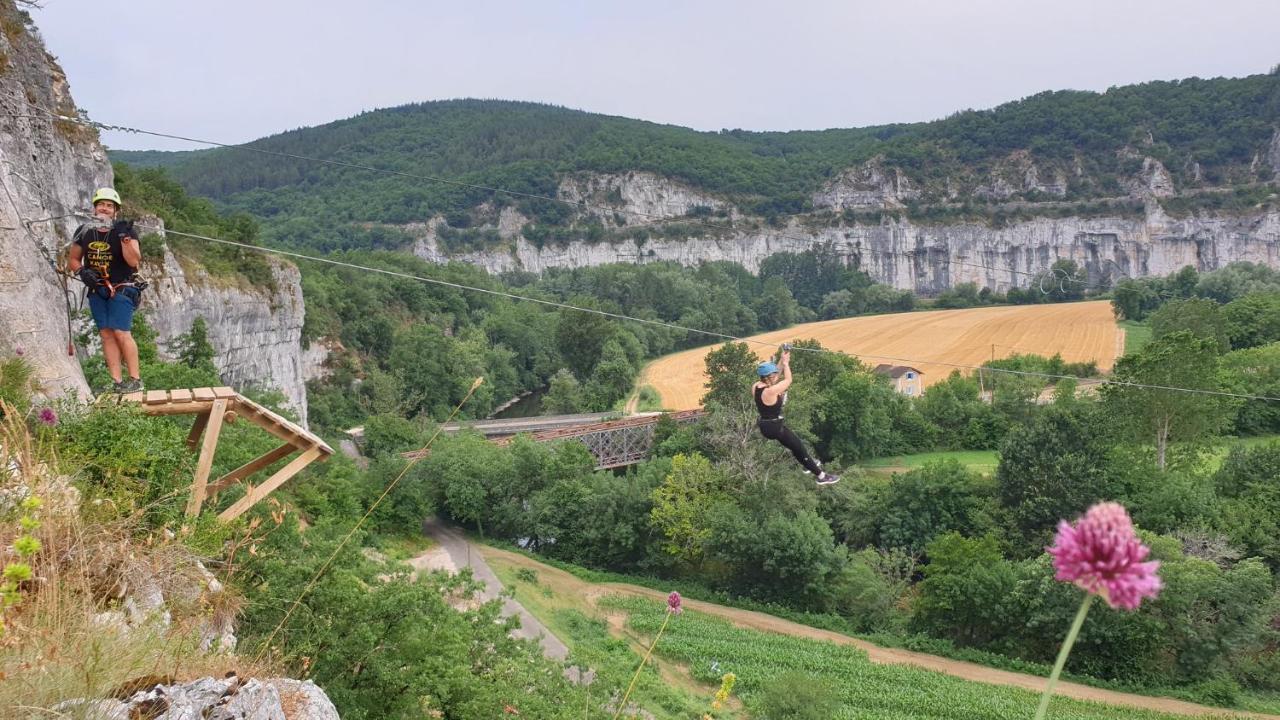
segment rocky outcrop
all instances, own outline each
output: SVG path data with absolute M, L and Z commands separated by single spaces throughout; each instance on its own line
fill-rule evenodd
M 1272 169 L 1276 176 L 1280 176 L 1280 128 L 1276 128 L 1268 152 L 1268 161 Z
M 158 720 L 182 720 L 199 718 L 205 720 L 340 720 L 337 710 L 322 690 L 312 682 L 278 678 L 242 680 L 233 673 L 222 679 L 206 677 L 188 683 L 177 683 L 161 678 L 139 683 L 142 687 L 123 688 L 118 698 L 90 700 L 71 700 L 55 706 L 54 710 L 66 717 L 89 718 L 93 720 L 130 720 L 134 718 L 154 718 Z
M 815 208 L 830 209 L 838 211 L 897 208 L 902 207 L 904 202 L 915 198 L 920 193 L 912 188 L 906 175 L 896 168 L 885 169 L 882 159 L 877 158 L 858 167 L 846 170 L 813 195 L 812 202 Z
M 111 167 L 94 131 L 83 126 L 50 118 L 46 112 L 76 115 L 66 77 L 52 56 L 47 53 L 11 0 L 0 0 L 5 32 L 0 33 L 0 357 L 10 357 L 18 348 L 34 366 L 44 393 L 52 395 L 68 393 L 86 397 L 89 391 L 76 358 L 67 352 L 67 312 L 61 284 L 49 261 L 55 251 L 68 241 L 77 221 L 71 218 L 51 219 L 85 207 L 94 187 L 111 184 Z
M 724 201 L 664 177 L 648 172 L 630 172 L 619 174 L 582 173 L 563 178 L 558 188 L 556 197 L 567 202 L 582 204 L 582 213 L 596 218 L 606 225 L 637 225 L 684 216 L 698 208 L 725 209 L 729 207 Z
M 308 363 L 316 364 L 315 357 L 304 362 L 301 335 L 305 312 L 298 269 L 292 264 L 270 257 L 273 286 L 259 287 L 250 285 L 241 278 L 213 277 L 198 263 L 189 259 L 180 259 L 166 248 L 159 262 L 146 261 L 144 270 L 152 282 L 143 306 L 158 336 L 162 357 L 172 359 L 166 345 L 189 331 L 197 316 L 205 319 L 208 330 L 208 338 L 215 352 L 214 362 L 224 382 L 240 390 L 251 387 L 279 390 L 305 427 L 307 422 L 305 377 Z
M 994 228 L 980 223 L 920 224 L 907 220 L 888 219 L 878 224 L 842 223 L 812 229 L 796 222 L 781 228 L 752 228 L 721 236 L 589 244 L 578 240 L 561 246 L 538 247 L 519 237 L 510 251 L 470 254 L 467 258 L 494 273 L 518 269 L 540 272 L 553 267 L 579 267 L 617 262 L 627 256 L 640 262 L 673 261 L 688 265 L 715 260 L 736 261 L 755 273 L 766 256 L 780 252 L 797 252 L 824 246 L 871 275 L 876 281 L 925 294 L 935 293 L 959 283 L 972 282 L 1000 291 L 1037 283 L 1036 275 L 1058 259 L 1069 259 L 1090 270 L 1091 276 L 1130 277 L 1166 274 L 1189 265 L 1206 272 L 1236 261 L 1250 261 L 1280 268 L 1280 212 L 1271 211 L 1242 216 L 1205 214 L 1183 219 L 1170 218 L 1153 202 L 1145 217 L 1041 218 Z

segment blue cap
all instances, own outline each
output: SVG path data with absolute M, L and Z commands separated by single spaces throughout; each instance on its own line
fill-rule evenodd
M 773 374 L 778 373 L 778 366 L 772 362 L 764 362 L 758 365 L 757 371 L 760 377 L 764 377 Z

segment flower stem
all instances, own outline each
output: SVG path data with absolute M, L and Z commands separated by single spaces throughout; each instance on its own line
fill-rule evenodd
M 642 670 L 650 657 L 672 614 L 669 609 L 659 630 L 637 669 L 624 695 L 619 703 L 618 708 L 613 717 L 616 720 L 620 715 L 625 707 L 630 694 L 634 688 Z
M 1063 667 L 1082 627 L 1085 618 L 1095 596 L 1091 593 L 1087 593 L 1075 617 L 1061 648 L 1035 714 L 1034 720 L 1041 720 L 1045 718 L 1049 703 Z

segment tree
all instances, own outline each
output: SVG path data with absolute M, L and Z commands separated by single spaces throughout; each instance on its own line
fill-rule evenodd
M 893 477 L 874 516 L 878 527 L 876 546 L 887 548 L 902 548 L 918 554 L 937 536 L 952 531 L 972 535 L 984 531 L 989 523 L 983 516 L 987 499 L 991 497 L 989 486 L 985 491 L 979 489 L 979 478 L 954 459 L 932 463 Z
M 819 396 L 815 410 L 814 429 L 819 438 L 819 445 L 829 454 L 846 462 L 892 453 L 909 446 L 909 439 L 893 432 L 895 416 L 906 412 L 907 400 L 894 392 L 882 378 L 864 370 L 842 372 Z
M 216 372 L 213 362 L 215 351 L 208 339 L 207 324 L 203 317 L 197 316 L 193 322 L 189 332 L 179 336 L 172 341 L 170 347 L 177 357 L 178 361 L 187 366 L 194 369 L 210 370 Z
M 1089 406 L 1054 406 L 1049 407 L 1027 426 L 1014 426 L 1001 446 L 996 481 L 1000 501 L 1029 547 L 1040 546 L 1060 519 L 1075 517 L 1092 503 L 1113 496 L 1107 477 L 1107 443 L 1104 425 Z
M 636 372 L 616 337 L 606 342 L 586 388 L 586 393 L 590 406 L 597 411 L 607 411 L 628 394 L 632 387 Z
M 1221 309 L 1232 349 L 1240 349 L 1261 346 L 1280 340 L 1280 293 L 1252 293 L 1230 302 Z
M 1004 608 L 1017 579 L 1014 566 L 1002 557 L 997 540 L 992 536 L 970 539 L 955 533 L 949 533 L 932 541 L 925 549 L 930 561 L 923 568 L 925 578 L 917 587 L 919 593 L 911 623 L 916 629 L 969 646 L 985 646 L 1005 636 L 1014 629 Z
M 1280 343 L 1272 343 L 1267 345 L 1229 352 L 1221 358 L 1224 381 L 1235 393 L 1267 397 L 1280 397 Z M 1242 400 L 1234 419 L 1234 429 L 1236 433 L 1254 435 L 1280 432 L 1280 402 L 1269 400 Z
M 582 388 L 576 377 L 568 369 L 562 368 L 551 377 L 547 393 L 543 396 L 542 405 L 545 412 L 549 414 L 572 414 L 581 412 L 585 405 Z
M 1185 330 L 1200 338 L 1212 340 L 1222 353 L 1231 347 L 1227 325 L 1224 321 L 1222 307 L 1213 300 L 1202 298 L 1189 298 L 1170 301 L 1151 314 L 1148 320 L 1154 338 L 1159 338 L 1176 331 Z
M 751 351 L 746 343 L 728 342 L 707 354 L 705 361 L 707 382 L 703 385 L 707 390 L 700 401 L 705 406 L 716 405 L 745 412 L 752 407 L 751 388 L 757 376 L 756 369 L 759 362 L 758 357 Z
M 1235 408 L 1235 403 L 1226 398 L 1193 391 L 1200 390 L 1215 392 L 1223 389 L 1218 378 L 1218 347 L 1214 340 L 1198 338 L 1189 331 L 1180 330 L 1152 341 L 1138 353 L 1119 359 L 1114 370 L 1115 382 L 1104 385 L 1102 391 L 1104 406 L 1118 428 L 1126 430 L 1131 438 L 1138 441 L 1149 440 L 1155 445 L 1157 467 L 1166 469 L 1170 442 L 1203 440 L 1216 435 L 1224 428 Z M 1124 383 L 1135 383 L 1148 386 L 1140 387 Z M 1189 391 L 1161 388 L 1183 388 Z
M 711 509 L 726 501 L 727 479 L 713 467 L 705 457 L 695 454 L 674 456 L 671 470 L 662 483 L 654 492 L 653 499 L 654 505 L 650 515 L 652 526 L 666 538 L 663 548 L 667 553 L 683 563 L 696 566 L 703 558 L 705 544 L 712 532 L 707 520 Z

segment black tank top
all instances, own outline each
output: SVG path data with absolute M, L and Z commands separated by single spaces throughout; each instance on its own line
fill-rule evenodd
M 765 387 L 758 386 L 753 390 L 755 404 L 761 420 L 775 420 L 780 418 L 783 405 L 785 401 L 781 396 L 775 405 L 766 405 L 763 401 L 762 394 Z

